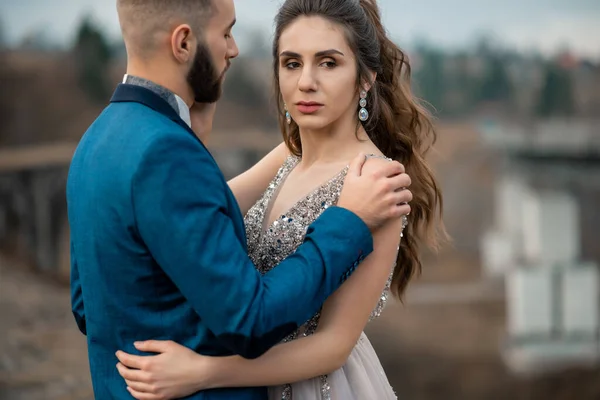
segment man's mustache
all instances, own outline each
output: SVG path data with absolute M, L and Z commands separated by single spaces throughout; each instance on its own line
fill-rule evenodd
M 227 64 L 223 71 L 221 75 L 221 77 L 222 79 L 230 68 L 231 66 L 231 61 L 227 61 Z

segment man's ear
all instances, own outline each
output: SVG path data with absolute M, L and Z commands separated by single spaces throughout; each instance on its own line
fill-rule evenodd
M 183 24 L 176 27 L 172 33 L 171 38 L 171 46 L 174 57 L 179 63 L 186 64 L 192 60 L 193 58 L 196 47 L 196 39 L 192 33 L 192 29 L 188 24 Z

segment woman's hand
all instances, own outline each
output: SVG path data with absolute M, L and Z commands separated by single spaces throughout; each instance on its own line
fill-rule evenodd
M 206 388 L 210 378 L 210 357 L 200 355 L 189 349 L 172 341 L 148 341 L 134 343 L 137 350 L 158 354 L 151 356 L 138 356 L 119 351 L 115 354 L 120 361 L 117 365 L 118 372 L 125 379 L 129 391 L 133 397 L 139 400 L 164 400 L 185 397 Z

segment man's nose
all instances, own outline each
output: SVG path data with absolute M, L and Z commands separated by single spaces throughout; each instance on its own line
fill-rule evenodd
M 235 39 L 232 35 L 231 39 L 231 43 L 228 50 L 228 58 L 236 58 L 239 54 L 239 50 Z

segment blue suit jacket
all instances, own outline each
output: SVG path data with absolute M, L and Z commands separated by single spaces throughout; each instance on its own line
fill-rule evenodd
M 139 355 L 133 346 L 135 340 L 160 339 L 174 340 L 204 355 L 239 355 L 250 358 L 259 356 L 311 317 L 328 297 L 372 250 L 372 237 L 367 227 L 355 214 L 337 207 L 330 208 L 309 228 L 305 242 L 295 253 L 268 274 L 261 276 L 248 257 L 243 219 L 235 199 L 211 154 L 167 103 L 148 89 L 124 84 L 118 86 L 111 103 L 85 133 L 73 157 L 67 185 L 68 214 L 71 229 L 72 277 L 71 284 L 73 313 L 80 330 L 87 335 L 91 373 L 96 399 L 130 399 L 125 383 L 117 373 L 115 352 L 120 349 Z M 190 399 L 266 399 L 266 388 L 238 388 L 207 391 L 191 395 Z

